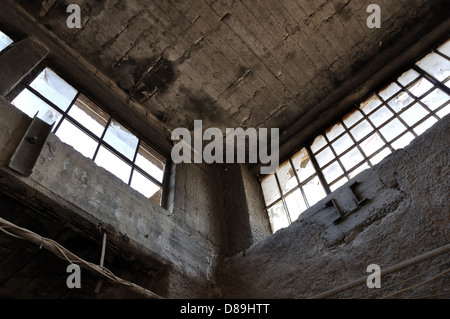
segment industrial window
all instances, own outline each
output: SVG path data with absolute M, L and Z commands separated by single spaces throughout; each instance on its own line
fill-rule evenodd
M 130 186 L 161 206 L 163 186 L 163 180 L 166 160 L 148 145 L 133 134 L 126 128 L 102 110 L 98 106 L 68 83 L 51 69 L 47 67 L 23 82 L 19 90 L 10 98 L 15 106 L 31 117 L 37 116 L 44 121 L 54 125 L 53 132 L 64 142 L 70 145 L 86 157 L 90 158 L 98 165 L 108 170 Z
M 5 34 L 4 33 L 0 31 L 0 52 L 1 52 L 13 43 L 13 40 Z
M 268 214 L 273 232 L 287 226 L 308 208 L 366 169 L 371 167 L 396 150 L 404 147 L 450 112 L 450 39 L 419 61 L 411 68 L 383 89 L 372 93 L 357 107 L 278 167 L 274 174 L 267 175 L 261 180 L 261 184 Z

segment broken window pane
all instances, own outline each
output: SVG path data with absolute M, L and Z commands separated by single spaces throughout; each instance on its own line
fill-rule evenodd
M 37 116 L 39 118 L 51 125 L 60 121 L 62 117 L 60 113 L 39 98 L 30 91 L 28 89 L 24 89 L 12 102 L 12 104 L 32 118 L 39 112 Z
M 413 69 L 410 70 L 404 73 L 398 78 L 398 82 L 402 85 L 406 87 L 407 86 L 421 75 Z
M 348 134 L 345 134 L 337 140 L 333 143 L 332 142 L 332 146 L 335 151 L 338 155 L 342 153 L 355 144 Z
M 319 135 L 314 141 L 310 148 L 313 153 L 315 153 L 325 146 L 327 143 L 326 139 L 321 135 Z
M 61 140 L 63 142 L 67 144 L 72 146 L 76 150 L 86 157 L 91 158 L 93 157 L 98 145 L 98 142 L 94 140 L 67 120 L 64 120 L 58 130 L 56 134 Z
M 104 139 L 108 144 L 131 160 L 134 160 L 134 157 L 138 143 L 138 138 L 131 133 L 119 123 L 113 120 L 107 130 Z
M 339 122 L 332 127 L 326 131 L 326 135 L 329 141 L 333 141 L 336 137 L 343 133 L 345 130 L 343 126 L 343 125 Z
M 384 123 L 388 120 L 394 115 L 387 107 L 383 106 L 374 113 L 373 114 L 369 116 L 369 118 L 373 124 L 377 127 Z
M 297 173 L 298 179 L 299 177 L 300 182 L 303 182 L 316 173 L 314 167 L 306 150 L 304 148 L 301 150 L 292 157 L 292 161 Z
M 408 87 L 408 91 L 412 93 L 415 97 L 420 97 L 427 92 L 433 88 L 433 84 L 424 78 L 421 78 L 410 87 Z
M 416 103 L 407 110 L 400 115 L 401 118 L 410 126 L 412 126 L 423 118 L 429 114 L 429 112 L 418 103 Z
M 385 101 L 386 101 L 395 94 L 402 89 L 395 83 L 391 83 L 391 84 L 379 92 L 379 96 Z
M 363 156 L 357 147 L 354 147 L 354 148 L 345 154 L 341 157 L 341 162 L 347 171 L 351 169 L 361 162 L 365 160 Z
M 298 219 L 298 218 L 302 212 L 304 212 L 307 208 L 306 204 L 299 188 L 297 190 L 288 196 L 287 196 L 285 200 L 291 221 L 293 222 Z
M 380 99 L 374 94 L 369 99 L 364 102 L 360 104 L 360 109 L 367 115 L 369 114 L 375 109 L 382 103 Z
M 289 161 L 287 161 L 278 167 L 278 168 L 276 173 L 280 184 L 281 191 L 285 194 L 296 186 L 298 185 L 298 183 L 293 170 Z
M 303 186 L 303 189 L 309 205 L 311 207 L 326 196 L 326 194 L 322 186 L 318 177 L 317 176 Z
M 398 149 L 404 148 L 406 146 L 414 139 L 414 135 L 412 133 L 408 132 L 405 134 L 393 143 L 392 142 L 392 147 L 397 150 Z
M 431 117 L 429 118 L 414 128 L 414 132 L 418 135 L 420 135 L 426 131 L 426 130 L 432 126 L 439 120 L 435 119 L 437 118 Z
M 101 146 L 97 155 L 95 162 L 100 166 L 104 168 L 115 175 L 123 181 L 128 184 L 131 173 L 131 166 L 130 166 L 104 147 Z
M 449 100 L 450 98 L 445 92 L 439 89 L 435 89 L 429 94 L 420 100 L 433 111 L 441 106 Z
M 140 173 L 134 170 L 132 180 L 130 186 L 142 194 L 146 197 L 152 199 L 155 203 L 160 204 L 162 188 L 161 190 L 161 187 L 155 184 L 149 179 Z
M 378 133 L 375 132 L 375 133 L 368 138 L 362 142 L 361 141 L 360 146 L 366 156 L 370 156 L 371 155 L 380 149 L 385 145 L 384 141 L 381 138 Z
M 391 150 L 390 149 L 386 147 L 380 152 L 371 158 L 370 161 L 372 165 L 375 165 L 382 161 L 385 157 L 391 154 Z
M 137 156 L 135 164 L 147 173 L 162 183 L 163 182 L 165 165 L 165 161 L 159 156 L 148 146 L 142 142 L 141 143 Z
M 411 95 L 404 91 L 402 91 L 392 99 L 388 102 L 389 106 L 397 113 L 401 111 L 404 108 L 408 106 L 415 101 L 413 97 Z
M 272 232 L 274 233 L 278 230 L 285 227 L 289 226 L 289 221 L 286 213 L 282 201 L 280 201 L 272 207 L 268 209 L 268 214 L 269 218 L 272 228 Z
M 363 121 L 350 131 L 352 135 L 356 140 L 357 141 L 361 140 L 364 137 L 373 131 L 373 129 L 371 125 L 365 120 Z
M 318 163 L 321 168 L 335 158 L 335 156 L 332 151 L 330 147 L 326 147 L 326 148 L 315 156 Z
M 344 124 L 349 128 L 352 126 L 361 119 L 363 118 L 363 116 L 359 110 L 355 109 L 350 113 L 346 115 L 343 119 Z
M 450 76 L 450 61 L 435 53 L 430 53 L 423 59 L 416 63 L 416 65 L 434 77 L 439 81 L 443 81 Z
M 322 171 L 325 178 L 328 183 L 330 183 L 334 181 L 337 178 L 344 174 L 344 172 L 341 167 L 337 161 L 336 161 L 324 169 Z
M 7 35 L 0 31 L 0 52 L 4 50 L 6 48 L 13 43 L 13 40 L 7 36 Z
M 267 206 L 273 203 L 273 202 L 281 197 L 275 176 L 271 174 L 264 177 L 261 182 L 264 197 L 266 205 Z
M 386 125 L 381 128 L 380 127 L 380 132 L 387 141 L 389 142 L 404 132 L 407 128 L 403 125 L 399 119 L 395 118 Z
M 344 176 L 344 177 L 340 179 L 332 185 L 331 184 L 330 189 L 332 192 L 336 190 L 343 185 L 348 181 L 348 178 Z
M 32 82 L 30 86 L 39 93 L 60 108 L 61 110 L 66 111 L 72 102 L 78 92 L 72 87 L 68 84 L 54 72 L 51 69 L 47 68 L 41 72 L 37 78 Z
M 104 131 L 107 123 L 109 119 L 108 115 L 100 109 L 88 99 L 82 95 L 80 95 L 72 107 L 68 114 L 77 121 L 90 131 L 100 138 Z

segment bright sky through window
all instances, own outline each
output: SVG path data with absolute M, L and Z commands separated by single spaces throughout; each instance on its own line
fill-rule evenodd
M 375 165 L 397 149 L 403 148 L 450 112 L 450 40 L 417 62 L 412 68 L 399 76 L 396 80 L 377 92 L 373 93 L 355 109 L 314 139 L 311 144 L 305 147 L 278 167 L 274 174 L 268 175 L 261 180 L 261 184 L 273 232 L 290 224 L 304 211 L 363 171 Z
M 13 40 L 7 36 L 7 35 L 0 31 L 0 52 L 4 50 L 6 48 L 13 43 Z
M 41 73 L 28 84 L 16 97 L 11 103 L 31 117 L 37 116 L 49 124 L 54 124 L 54 133 L 65 143 L 70 145 L 83 155 L 94 160 L 96 164 L 108 170 L 136 190 L 160 204 L 165 166 L 165 160 L 128 130 L 102 110 L 86 97 L 75 89 L 52 70 L 46 67 Z

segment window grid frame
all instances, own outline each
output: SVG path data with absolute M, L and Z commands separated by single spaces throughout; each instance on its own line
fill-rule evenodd
M 401 84 L 398 80 L 398 76 L 385 87 L 395 84 L 401 88 L 393 94 L 389 98 L 385 99 L 380 96 L 381 90 L 374 90 L 367 94 L 362 103 L 349 112 L 337 121 L 326 130 L 314 137 L 314 139 L 298 149 L 300 150 L 305 149 L 311 161 L 315 171 L 308 179 L 301 183 L 294 165 L 292 159 L 294 155 L 289 156 L 288 160 L 296 178 L 297 185 L 284 194 L 281 188 L 276 171 L 274 173 L 277 183 L 278 190 L 281 195 L 269 205 L 265 205 L 267 211 L 281 201 L 283 201 L 283 205 L 290 224 L 290 214 L 287 206 L 285 202 L 285 198 L 294 192 L 300 189 L 304 201 L 306 205 L 307 209 L 311 207 L 303 190 L 303 186 L 317 176 L 325 192 L 326 196 L 332 193 L 331 186 L 339 182 L 344 178 L 351 179 L 349 175 L 367 162 L 369 168 L 374 166 L 371 161 L 374 157 L 388 149 L 391 153 L 395 151 L 393 144 L 410 132 L 416 138 L 420 135 L 413 130 L 432 117 L 438 121 L 442 119 L 437 113 L 441 110 L 450 105 L 450 89 L 446 84 L 450 83 L 450 76 L 440 81 L 426 71 L 420 68 L 417 63 L 427 55 L 424 55 L 421 59 L 417 60 L 410 68 L 405 71 L 412 70 L 417 72 L 418 76 L 411 80 L 405 85 Z M 421 100 L 437 89 L 442 91 L 449 96 L 447 101 L 433 110 Z M 410 125 L 400 116 L 409 110 L 417 103 L 429 113 L 423 117 L 412 125 Z M 389 141 L 380 131 L 384 127 L 396 119 L 402 124 L 407 129 Z M 374 152 L 369 157 L 359 145 L 375 134 L 383 141 L 384 145 Z M 364 159 L 347 170 L 342 163 L 341 158 L 354 149 L 358 149 Z M 406 94 L 413 100 L 396 113 L 388 103 L 402 93 Z M 432 87 L 419 96 L 415 96 L 409 89 L 423 78 L 431 83 Z M 354 143 L 338 155 L 332 144 L 345 135 L 348 135 Z M 377 126 L 369 117 L 379 111 L 382 107 L 386 107 L 393 115 Z M 323 170 L 335 163 L 337 163 L 344 173 L 334 178 L 329 184 L 326 179 Z M 366 121 L 371 127 L 371 131 L 358 140 L 349 132 L 364 121 Z M 335 157 L 321 167 L 317 162 L 316 155 L 329 148 Z M 381 102 L 376 107 L 366 114 L 361 108 L 361 104 L 370 99 L 371 97 L 375 97 Z M 353 112 L 359 112 L 362 117 L 350 126 L 345 125 L 343 118 Z M 326 131 L 332 128 L 335 124 L 340 124 L 344 130 L 331 139 L 327 136 Z M 323 137 L 326 143 L 314 152 L 311 150 L 311 146 L 319 136 Z M 435 53 L 449 61 L 450 57 L 440 52 L 437 48 L 450 40 L 448 39 L 426 54 Z

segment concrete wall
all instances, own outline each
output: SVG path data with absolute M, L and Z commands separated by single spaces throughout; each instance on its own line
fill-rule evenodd
M 449 173 L 449 144 L 450 117 L 448 116 L 404 148 L 395 152 L 386 158 L 378 165 L 364 172 L 302 214 L 297 221 L 243 252 L 225 260 L 223 267 L 223 295 L 228 298 L 306 298 L 369 275 L 366 271 L 368 264 L 377 264 L 383 269 L 450 243 L 450 210 L 447 197 L 450 192 Z M 448 254 L 439 258 L 406 269 L 382 281 L 382 287 L 419 274 L 448 258 Z M 326 207 L 326 202 L 333 198 L 346 213 L 356 208 L 356 204 L 352 199 L 347 186 L 355 181 L 359 183 L 355 190 L 359 197 L 369 199 L 359 209 L 337 224 L 333 222 L 339 215 L 333 207 Z M 443 277 L 411 292 L 409 296 L 423 292 L 449 282 Z M 357 296 L 369 290 L 364 284 L 363 287 L 342 294 L 337 297 Z M 437 274 L 436 269 L 409 285 Z M 404 297 L 409 294 L 398 295 Z

